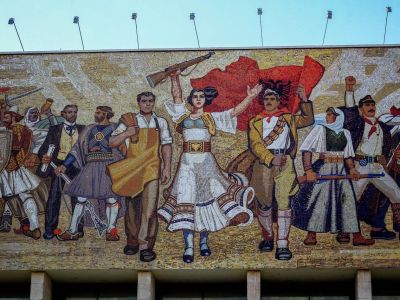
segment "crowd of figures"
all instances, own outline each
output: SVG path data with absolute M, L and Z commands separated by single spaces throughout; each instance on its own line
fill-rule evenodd
M 275 251 L 275 259 L 288 260 L 293 257 L 289 247 L 290 228 L 294 226 L 307 232 L 304 245 L 317 245 L 317 233 L 335 233 L 337 242 L 363 246 L 373 245 L 375 239 L 395 239 L 397 234 L 386 227 L 385 217 L 390 205 L 393 213 L 393 227 L 397 232 L 400 222 L 400 149 L 399 144 L 400 108 L 393 106 L 390 112 L 377 118 L 375 101 L 369 94 L 356 102 L 354 96 L 355 78 L 346 77 L 345 107 L 326 107 L 326 113 L 314 115 L 312 102 L 308 100 L 302 86 L 297 87 L 297 95 L 301 101 L 299 113 L 294 114 L 280 106 L 280 94 L 262 84 L 247 88 L 247 97 L 230 110 L 209 113 L 203 109 L 219 95 L 216 88 L 193 89 L 184 102 L 178 72 L 171 75 L 172 101 L 164 103 L 178 134 L 182 134 L 182 152 L 171 182 L 172 135 L 167 121 L 154 112 L 156 97 L 152 92 L 142 92 L 136 97 L 140 112 L 123 114 L 118 123 L 111 122 L 115 112 L 108 106 L 97 106 L 94 115 L 94 123 L 86 126 L 76 123 L 79 107 L 67 104 L 57 118 L 51 111 L 50 100 L 40 108 L 28 108 L 24 116 L 20 115 L 17 107 L 0 106 L 2 131 L 10 133 L 12 142 L 8 161 L 0 173 L 0 232 L 11 232 L 12 217 L 17 218 L 21 225 L 13 231 L 34 239 L 73 241 L 84 238 L 84 226 L 94 226 L 100 236 L 111 242 L 120 240 L 116 221 L 124 216 L 126 243 L 123 252 L 130 256 L 138 253 L 141 261 L 148 262 L 156 259 L 155 246 L 159 219 L 165 220 L 167 232 L 181 231 L 183 238 L 183 262 L 193 263 L 195 253 L 194 236 L 197 231 L 200 235 L 198 248 L 201 256 L 211 256 L 211 249 L 208 243 L 209 234 L 231 226 L 248 226 L 256 216 L 263 236 L 258 249 L 263 252 Z M 237 116 L 244 112 L 256 98 L 264 110 L 249 121 L 248 128 L 248 149 L 236 157 L 225 170 L 220 167 L 213 153 L 211 140 L 215 138 L 217 131 L 236 134 Z M 58 228 L 61 201 L 66 203 L 71 215 L 69 228 L 63 231 Z M 305 176 L 297 176 L 294 161 L 299 153 L 302 158 Z M 300 145 L 298 137 L 298 128 L 313 127 Z M 370 237 L 362 236 L 360 229 L 360 220 L 370 225 Z M 163 192 L 163 203 L 159 207 L 160 185 L 170 184 Z M 44 231 L 39 224 L 38 217 L 41 212 L 45 214 Z

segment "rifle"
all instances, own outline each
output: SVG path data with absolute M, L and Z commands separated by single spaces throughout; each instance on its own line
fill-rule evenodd
M 332 180 L 337 180 L 352 179 L 354 178 L 350 175 L 342 175 L 333 174 L 329 175 L 321 175 L 317 176 L 317 182 L 315 183 L 321 183 L 325 181 Z M 384 177 L 385 175 L 383 172 L 381 173 L 377 173 L 361 174 L 357 177 L 360 179 L 367 178 L 375 178 Z M 298 175 L 297 180 L 299 184 L 303 184 L 309 182 L 308 180 L 307 182 L 306 176 L 299 176 Z
M 37 92 L 41 91 L 43 88 L 41 87 L 19 95 L 13 97 L 9 97 L 6 93 L 5 97 L 5 101 L 8 107 L 9 106 L 13 106 L 17 104 L 18 104 L 19 101 L 16 101 L 24 97 L 28 96 Z
M 197 64 L 205 60 L 210 58 L 211 56 L 215 54 L 216 53 L 211 51 L 206 55 L 202 56 L 186 61 L 170 66 L 166 68 L 162 71 L 151 74 L 147 76 L 146 77 L 147 80 L 150 86 L 153 88 L 174 72 L 178 70 L 183 71 L 189 67 L 193 65 Z

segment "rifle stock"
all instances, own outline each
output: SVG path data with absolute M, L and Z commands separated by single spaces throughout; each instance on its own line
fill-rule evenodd
M 191 66 L 201 62 L 209 58 L 216 53 L 214 52 L 210 52 L 206 55 L 202 56 L 170 66 L 164 69 L 164 71 L 160 71 L 146 76 L 146 78 L 150 86 L 153 88 L 156 86 L 171 74 L 176 71 L 178 70 L 183 71 L 187 68 Z

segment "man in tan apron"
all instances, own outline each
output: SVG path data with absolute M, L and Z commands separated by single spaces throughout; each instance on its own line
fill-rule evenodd
M 126 198 L 125 230 L 127 237 L 127 244 L 124 249 L 124 253 L 128 255 L 135 255 L 140 249 L 140 261 L 149 262 L 155 259 L 156 255 L 153 250 L 156 238 L 158 227 L 157 211 L 159 190 L 159 178 L 164 185 L 169 181 L 171 173 L 171 166 L 172 140 L 167 121 L 154 113 L 155 95 L 150 92 L 143 92 L 137 96 L 140 112 L 136 114 L 132 113 L 123 114 L 119 125 L 110 138 L 110 147 L 125 147 L 125 159 L 109 165 L 108 170 L 111 177 L 113 192 Z

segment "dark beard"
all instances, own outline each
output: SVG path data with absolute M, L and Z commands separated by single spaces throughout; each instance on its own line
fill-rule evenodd
M 94 119 L 96 123 L 100 123 L 100 122 L 104 121 L 105 117 L 104 116 L 100 117 L 95 116 Z

